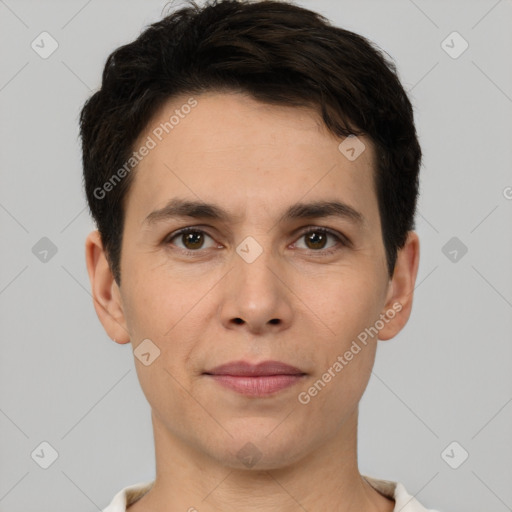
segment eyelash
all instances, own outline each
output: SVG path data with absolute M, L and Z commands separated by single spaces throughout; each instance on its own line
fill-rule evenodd
M 319 227 L 312 227 L 301 233 L 298 238 L 299 239 L 311 233 L 320 233 L 332 236 L 339 244 L 329 249 L 308 250 L 311 253 L 320 253 L 319 256 L 326 255 L 330 255 L 338 251 L 342 248 L 351 246 L 351 243 L 349 239 L 343 235 L 327 228 Z M 166 245 L 171 244 L 171 241 L 181 235 L 192 233 L 201 233 L 206 235 L 213 239 L 208 233 L 201 229 L 191 227 L 187 227 L 172 233 L 166 237 L 162 242 Z M 194 251 L 180 248 L 178 248 L 184 255 L 188 256 L 197 257 L 202 251 L 199 249 Z

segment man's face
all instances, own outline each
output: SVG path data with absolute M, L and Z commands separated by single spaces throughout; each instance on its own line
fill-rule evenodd
M 374 153 L 369 139 L 359 137 L 367 148 L 353 161 L 337 147 L 341 141 L 326 132 L 315 113 L 309 110 L 265 105 L 243 95 L 207 93 L 196 97 L 197 103 L 160 142 L 153 131 L 187 101 L 188 96 L 168 102 L 139 139 L 135 150 L 151 136 L 156 145 L 136 168 L 127 203 L 122 249 L 120 298 L 126 328 L 134 349 L 146 338 L 159 348 L 161 354 L 147 366 L 136 358 L 135 363 L 143 391 L 152 408 L 153 418 L 176 440 L 228 466 L 242 467 L 239 450 L 251 442 L 261 457 L 258 467 L 271 468 L 300 459 L 337 435 L 356 417 L 357 405 L 367 385 L 374 360 L 377 336 L 371 337 L 350 360 L 332 370 L 362 332 L 373 325 L 389 307 L 390 288 L 373 177 Z M 282 362 L 300 370 L 304 376 L 267 378 L 267 394 L 249 385 L 247 394 L 221 383 L 229 380 L 206 374 L 222 364 L 243 361 L 254 364 L 269 360 Z M 172 200 L 208 203 L 225 212 L 226 218 L 148 215 L 165 207 Z M 341 202 L 360 215 L 301 216 L 284 214 L 297 203 L 307 204 Z M 315 391 L 308 391 L 331 367 L 331 379 Z M 193 227 L 193 233 L 175 235 L 178 230 Z M 238 377 L 238 388 L 248 382 Z

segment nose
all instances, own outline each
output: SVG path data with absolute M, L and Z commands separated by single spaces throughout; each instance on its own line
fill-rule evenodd
M 260 245 L 261 249 L 255 259 L 246 256 L 252 250 L 254 255 L 254 247 L 249 246 L 249 252 L 243 253 L 243 245 L 234 256 L 232 269 L 225 278 L 221 311 L 221 321 L 227 329 L 245 329 L 254 334 L 262 334 L 267 331 L 275 333 L 287 328 L 291 323 L 293 314 L 292 305 L 292 294 L 287 283 L 287 273 L 285 268 L 272 253 L 270 249 L 266 250 Z

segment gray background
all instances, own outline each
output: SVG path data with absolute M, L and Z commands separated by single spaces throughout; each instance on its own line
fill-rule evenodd
M 512 218 L 512 1 L 367 1 L 310 0 L 299 3 L 322 13 L 338 25 L 369 37 L 393 57 L 415 108 L 417 125 L 424 154 L 417 228 L 421 241 L 421 258 L 412 318 L 396 339 L 380 343 L 374 372 L 360 407 L 359 460 L 362 474 L 399 481 L 426 506 L 452 512 L 512 511 L 512 345 Z M 123 486 L 154 478 L 154 453 L 149 409 L 137 380 L 130 345 L 117 345 L 106 336 L 93 308 L 84 255 L 84 238 L 94 227 L 88 215 L 81 186 L 81 166 L 77 121 L 82 102 L 98 87 L 105 59 L 115 48 L 134 39 L 147 24 L 159 19 L 164 1 L 44 1 L 0 0 L 0 109 L 0 219 L 2 235 L 0 274 L 1 361 L 0 370 L 0 512 L 67 511 L 83 512 L 103 509 Z M 60 46 L 45 60 L 30 47 L 43 30 L 49 32 Z M 470 45 L 457 59 L 448 55 L 441 43 L 456 30 Z M 43 261 L 33 248 L 45 236 L 58 248 Z M 59 455 L 47 470 L 39 466 L 52 454 L 41 443 L 46 440 Z M 444 245 L 456 236 L 457 261 Z M 465 449 L 470 457 L 455 470 L 447 464 L 458 465 Z M 455 440 L 458 444 L 447 459 L 445 448 Z M 448 41 L 454 52 L 461 48 L 461 40 Z M 461 243 L 469 250 L 462 256 Z

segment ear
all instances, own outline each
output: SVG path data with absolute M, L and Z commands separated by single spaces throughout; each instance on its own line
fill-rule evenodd
M 103 246 L 99 230 L 94 230 L 87 236 L 85 244 L 85 250 L 87 269 L 91 285 L 92 294 L 94 305 L 97 315 L 109 337 L 118 343 L 123 344 L 130 342 L 129 333 L 126 324 L 119 288 L 110 269 Z
M 413 295 L 419 263 L 419 236 L 413 231 L 409 231 L 405 245 L 398 253 L 393 276 L 390 281 L 384 310 L 382 312 L 386 317 L 384 320 L 384 328 L 379 331 L 378 339 L 383 340 L 391 339 L 399 333 L 408 321 L 412 309 Z

